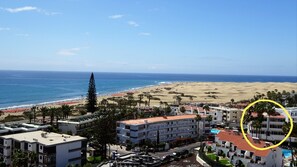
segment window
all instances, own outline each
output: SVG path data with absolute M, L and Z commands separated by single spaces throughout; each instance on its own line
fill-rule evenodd
M 41 149 L 42 151 L 43 147 L 42 144 L 41 146 L 40 144 L 39 149 Z

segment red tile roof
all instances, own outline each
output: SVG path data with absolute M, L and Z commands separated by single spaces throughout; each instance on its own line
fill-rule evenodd
M 268 117 L 273 118 L 281 118 L 285 119 L 285 116 L 283 115 L 271 115 Z M 256 112 L 252 112 L 251 115 L 253 117 L 257 117 L 258 114 Z M 267 115 L 266 114 L 262 114 L 265 116 L 263 117 L 267 117 Z
M 217 135 L 218 139 L 224 141 L 228 141 L 232 143 L 233 143 L 233 145 L 237 146 L 238 149 L 242 150 L 246 150 L 254 153 L 254 155 L 262 157 L 266 156 L 272 151 L 270 150 L 265 150 L 263 151 L 257 150 L 251 147 L 245 140 L 242 134 L 238 132 L 237 133 L 230 130 L 230 131 L 221 130 Z M 247 136 L 249 140 L 253 145 L 257 147 L 263 148 L 267 145 L 266 144 L 264 141 L 258 140 L 259 142 L 256 143 L 250 135 L 247 135 Z

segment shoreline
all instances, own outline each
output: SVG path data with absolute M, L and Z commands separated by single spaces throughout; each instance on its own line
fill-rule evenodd
M 249 89 L 255 92 L 271 91 L 278 88 L 280 92 L 281 91 L 285 90 L 289 91 L 294 90 L 297 92 L 297 82 L 202 82 L 188 81 L 184 82 L 176 81 L 174 82 L 159 82 L 154 85 L 148 85 L 140 87 L 131 88 L 119 91 L 111 92 L 103 94 L 98 95 L 97 98 L 98 102 L 104 98 L 110 97 L 117 94 L 124 94 L 128 92 L 134 92 L 136 98 L 139 93 L 145 92 L 150 92 L 153 96 L 162 98 L 162 96 L 173 96 L 171 95 L 165 94 L 169 92 L 163 93 L 155 93 L 155 92 L 165 88 L 167 86 L 172 88 L 172 91 L 178 91 L 182 90 L 186 94 L 194 95 L 198 95 L 201 97 L 193 101 L 203 102 L 218 101 L 217 103 L 228 102 L 231 100 L 226 101 L 222 100 L 211 99 L 206 96 L 221 96 L 225 93 L 227 94 L 229 99 L 233 98 L 236 100 L 242 100 L 235 97 L 235 96 L 239 97 L 244 96 L 244 93 L 248 93 L 243 90 Z M 82 97 L 77 97 L 38 103 L 34 104 L 27 104 L 16 106 L 12 106 L 0 108 L 5 113 L 17 113 L 22 112 L 28 110 L 33 106 L 45 106 L 50 107 L 57 106 L 65 104 L 72 105 L 77 105 L 84 104 L 86 97 L 84 96 Z M 166 101 L 171 102 L 174 100 L 167 97 Z M 213 93 L 217 92 L 219 94 L 205 94 L 211 91 Z M 184 102 L 189 101 L 184 98 Z
M 0 108 L 0 110 L 4 111 L 5 112 L 14 111 L 23 110 L 27 110 L 34 106 L 55 106 L 59 105 L 68 104 L 70 103 L 72 106 L 75 102 L 77 105 L 84 102 L 86 98 L 85 96 L 81 97 L 74 97 L 72 98 L 70 97 L 66 99 L 56 100 L 51 101 L 43 102 L 32 104 L 27 104 L 17 105 L 5 107 Z M 118 91 L 106 93 L 98 95 L 98 92 L 97 95 L 97 99 L 98 99 L 111 96 L 115 94 L 118 94 L 125 93 L 142 89 L 156 86 L 161 85 L 169 84 L 175 82 L 160 82 L 154 85 L 147 85 L 145 86 L 132 88 Z

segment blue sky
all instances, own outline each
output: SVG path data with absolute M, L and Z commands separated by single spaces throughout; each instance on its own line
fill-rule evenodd
M 297 1 L 293 0 L 215 0 L 211 1 L 201 0 L 174 1 L 170 0 L 130 0 L 124 1 L 116 0 L 10 0 L 0 0 L 0 70 L 32 70 L 120 72 L 174 73 L 215 74 L 256 75 L 286 75 L 297 76 Z

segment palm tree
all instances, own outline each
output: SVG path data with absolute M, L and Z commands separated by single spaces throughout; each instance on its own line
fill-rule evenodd
M 31 123 L 33 118 L 33 114 L 32 111 L 25 111 L 23 114 L 25 117 L 29 119 L 29 123 Z
M 63 108 L 59 107 L 55 109 L 55 113 L 54 114 L 56 118 L 56 125 L 58 128 L 58 120 L 61 118 L 62 114 L 62 109 Z
M 235 100 L 233 98 L 229 101 L 231 101 L 231 104 L 233 104 Z
M 197 113 L 195 120 L 196 118 L 198 132 L 198 137 L 200 135 L 199 132 L 199 123 L 202 119 L 202 117 L 198 114 Z
M 290 136 L 289 137 L 289 144 L 291 151 L 292 156 L 292 160 L 290 166 L 292 167 L 294 163 L 294 155 L 291 139 L 291 137 L 297 137 L 297 124 L 295 123 L 294 122 L 293 130 Z M 283 133 L 286 135 L 289 133 L 290 127 L 291 125 L 287 122 L 285 122 L 282 128 Z
M 71 107 L 69 105 L 65 105 L 65 104 L 61 106 L 61 108 L 63 119 L 67 119 L 68 117 L 71 113 Z
M 148 105 L 150 108 L 150 102 L 153 97 L 153 96 L 149 94 L 147 95 L 148 101 Z
M 267 103 L 265 107 L 265 108 L 267 115 L 267 119 L 268 125 L 270 125 L 269 121 L 270 123 L 270 115 L 273 115 L 275 113 L 275 109 L 273 105 L 270 105 L 270 103 Z M 267 126 L 266 135 L 266 139 L 267 141 L 267 136 L 269 136 L 270 135 L 269 126 Z
M 36 112 L 38 108 L 37 106 L 33 106 L 31 109 L 31 111 L 33 114 L 33 120 L 35 124 L 36 115 Z
M 143 97 L 144 95 L 143 94 L 139 94 L 138 97 L 139 99 L 138 101 L 139 109 L 142 102 Z
M 182 100 L 183 99 L 179 96 L 174 96 L 174 100 L 175 99 L 177 104 L 180 105 L 180 104 Z
M 48 114 L 48 108 L 46 107 L 42 107 L 41 106 L 40 111 L 42 115 L 42 122 L 45 123 L 45 118 Z
M 204 110 L 209 111 L 210 109 L 210 107 L 208 105 L 204 105 L 203 108 Z
M 53 125 L 53 122 L 57 108 L 49 108 L 50 124 Z
M 206 121 L 210 124 L 211 120 L 212 122 L 212 117 L 213 116 L 209 115 L 206 117 Z
M 4 111 L 0 110 L 0 116 L 4 115 Z

